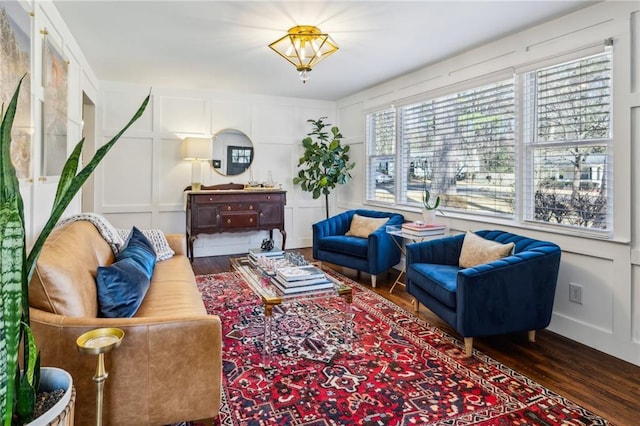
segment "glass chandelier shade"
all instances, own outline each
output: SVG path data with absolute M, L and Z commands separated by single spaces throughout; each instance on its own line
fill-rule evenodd
M 300 75 L 301 79 L 305 84 L 309 77 L 309 73 L 315 65 L 325 58 L 338 50 L 338 47 L 328 34 L 323 34 L 320 29 L 314 26 L 296 26 L 289 29 L 287 34 L 269 45 L 269 47 L 296 67 Z

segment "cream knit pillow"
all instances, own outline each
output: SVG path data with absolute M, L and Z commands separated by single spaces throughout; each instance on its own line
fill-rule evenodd
M 354 214 L 351 221 L 350 228 L 345 235 L 366 238 L 373 232 L 386 223 L 390 219 L 386 218 L 374 218 L 362 216 Z
M 511 254 L 515 244 L 512 242 L 507 244 L 503 244 L 493 241 L 484 239 L 467 230 L 463 243 L 461 253 L 459 259 L 459 266 L 462 268 L 467 268 L 490 262 L 507 256 Z

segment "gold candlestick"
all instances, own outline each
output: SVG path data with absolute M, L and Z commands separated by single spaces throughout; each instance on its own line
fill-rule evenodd
M 79 351 L 83 353 L 98 355 L 98 359 L 95 374 L 93 378 L 97 388 L 96 393 L 96 426 L 102 426 L 103 396 L 104 383 L 108 377 L 108 373 L 105 368 L 104 357 L 104 353 L 108 352 L 120 346 L 124 335 L 124 331 L 118 328 L 99 328 L 87 332 L 78 337 L 76 342 Z

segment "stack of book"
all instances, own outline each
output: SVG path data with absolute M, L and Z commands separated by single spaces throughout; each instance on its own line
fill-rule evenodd
M 275 260 L 282 259 L 284 258 L 284 251 L 279 249 L 274 249 L 267 251 L 268 250 L 263 250 L 259 248 L 250 248 L 248 257 L 251 262 L 256 266 L 259 262 L 259 258 L 264 257 Z
M 446 226 L 438 224 L 417 224 L 413 222 L 402 223 L 402 231 L 407 234 L 422 237 L 427 236 L 440 235 L 444 235 Z
M 272 283 L 280 290 L 284 293 L 288 294 L 316 290 L 328 289 L 333 287 L 333 282 L 318 268 L 312 265 L 307 265 L 303 266 L 296 266 L 281 268 L 277 269 L 276 274 L 272 279 Z

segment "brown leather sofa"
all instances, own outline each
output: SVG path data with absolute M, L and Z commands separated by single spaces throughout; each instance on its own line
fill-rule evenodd
M 104 392 L 103 425 L 160 425 L 184 421 L 214 418 L 219 412 L 221 392 L 221 325 L 219 317 L 206 314 L 186 252 L 185 235 L 167 235 L 167 239 L 176 256 L 156 263 L 149 289 L 135 317 L 117 319 L 99 318 L 95 278 L 97 267 L 112 264 L 115 256 L 94 225 L 85 221 L 77 221 L 58 228 L 50 235 L 43 249 L 30 285 L 31 324 L 41 355 L 41 365 L 61 367 L 71 373 L 77 391 L 75 425 L 95 424 L 96 386 L 92 379 L 96 368 L 97 356 L 79 353 L 75 340 L 86 331 L 102 327 L 118 327 L 126 332 L 121 346 L 104 356 L 108 374 Z

